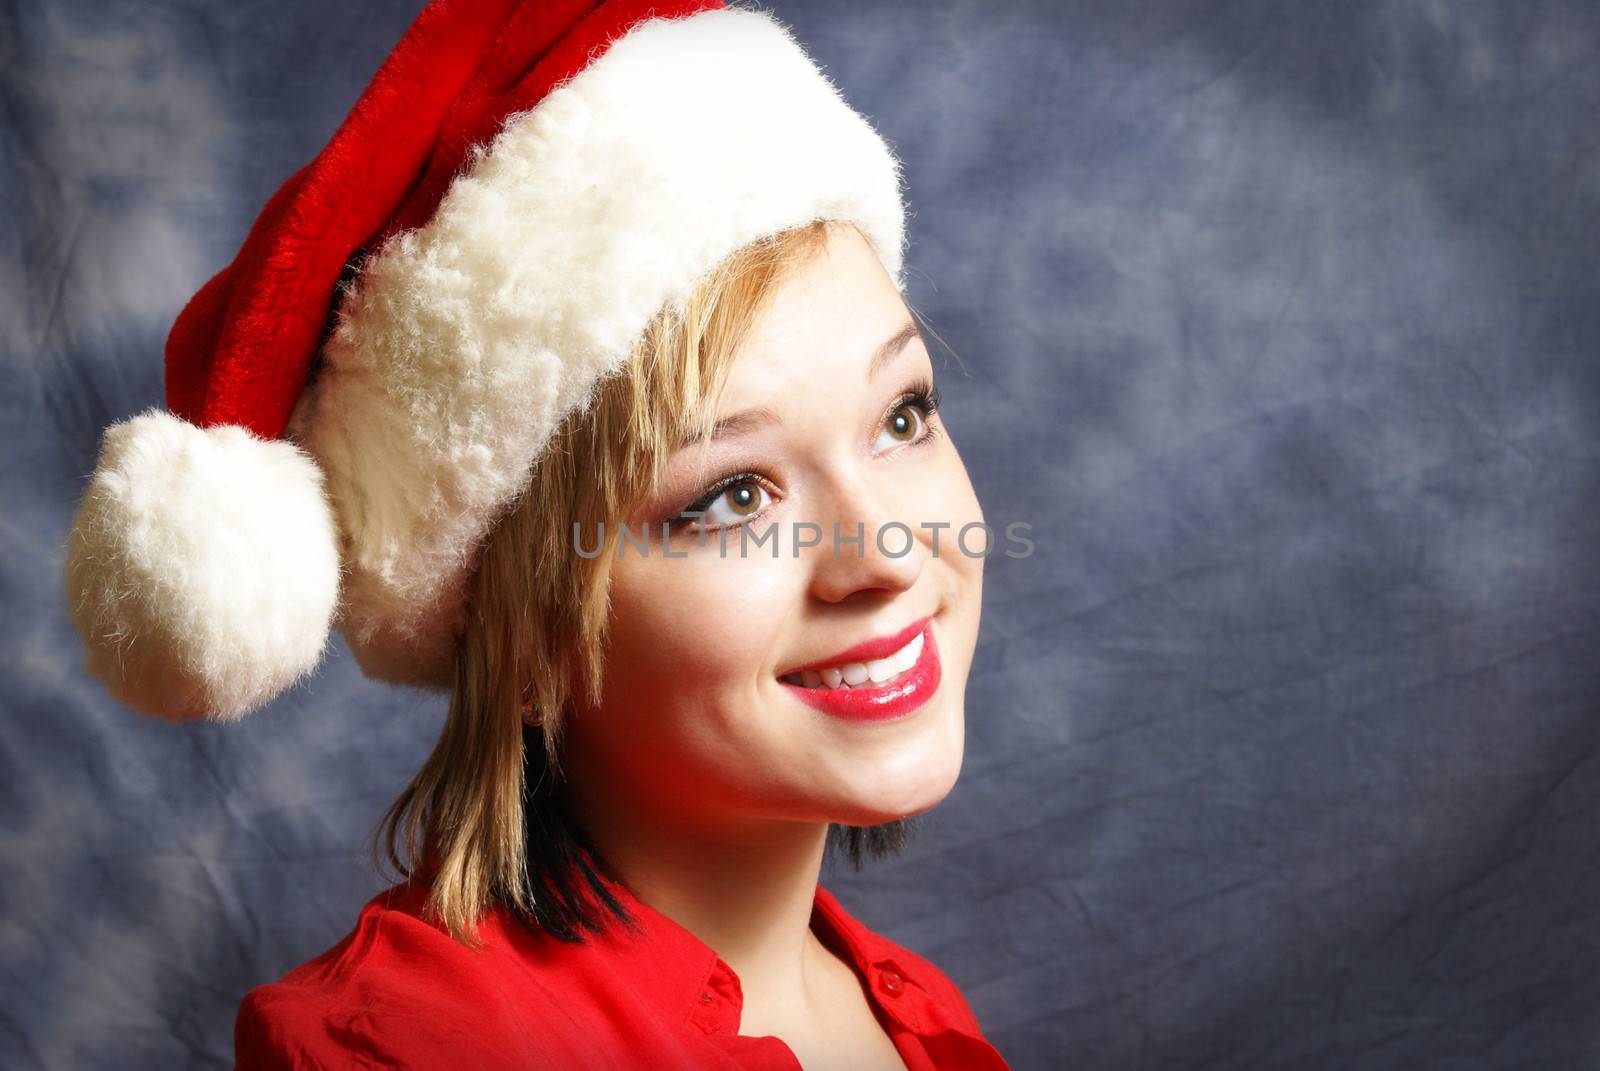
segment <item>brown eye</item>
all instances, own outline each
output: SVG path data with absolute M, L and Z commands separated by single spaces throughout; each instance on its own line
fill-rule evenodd
M 699 499 L 685 508 L 673 524 L 708 530 L 736 526 L 760 514 L 774 501 L 774 496 L 761 476 L 751 473 L 740 473 L 720 480 Z
M 730 486 L 724 492 L 722 496 L 736 514 L 740 516 L 748 516 L 758 511 L 761 505 L 761 487 L 753 480 L 746 479 Z
M 938 410 L 938 392 L 930 382 L 924 381 L 913 385 L 895 402 L 895 407 L 883 418 L 875 448 L 883 452 L 892 451 L 903 445 L 927 443 L 936 437 L 939 428 L 931 419 Z
M 916 404 L 907 402 L 892 414 L 886 428 L 890 435 L 900 442 L 907 442 L 915 440 L 921 428 L 923 417 Z

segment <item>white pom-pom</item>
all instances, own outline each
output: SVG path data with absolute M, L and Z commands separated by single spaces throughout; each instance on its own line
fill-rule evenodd
M 106 428 L 96 469 L 76 516 L 68 540 L 66 581 L 69 611 L 88 652 L 86 667 L 117 699 L 138 711 L 173 721 L 238 719 L 271 699 L 319 666 L 339 600 L 340 564 L 336 523 L 325 495 L 323 474 L 314 461 L 290 441 L 258 439 L 243 427 L 223 425 L 202 429 L 157 409 Z

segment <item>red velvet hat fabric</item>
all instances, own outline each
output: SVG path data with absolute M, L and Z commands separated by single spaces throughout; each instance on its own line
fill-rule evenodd
M 620 370 L 653 317 L 672 307 L 721 261 L 753 240 L 820 219 L 849 221 L 868 239 L 895 285 L 904 288 L 905 210 L 899 160 L 775 16 L 713 0 L 437 0 L 410 27 L 326 147 L 272 196 L 236 258 L 186 305 L 167 341 L 167 405 L 110 427 L 69 537 L 65 591 L 93 673 L 127 706 L 171 720 L 240 718 L 316 670 L 335 623 L 368 677 L 443 691 L 450 689 L 474 553 L 560 422 L 583 405 L 597 381 Z
M 322 152 L 283 184 L 258 217 L 237 257 L 186 304 L 169 335 L 166 350 L 167 405 L 171 413 L 200 427 L 235 423 L 268 440 L 281 437 L 303 389 L 346 263 L 358 250 L 377 246 L 388 235 L 426 222 L 473 147 L 491 139 L 507 116 L 532 107 L 554 88 L 587 66 L 638 21 L 653 15 L 668 18 L 726 6 L 718 0 L 438 0 L 419 15 Z

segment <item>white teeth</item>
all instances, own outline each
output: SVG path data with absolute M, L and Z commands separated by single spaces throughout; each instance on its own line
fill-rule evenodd
M 923 633 L 919 633 L 909 644 L 894 656 L 892 656 L 895 672 L 903 672 L 913 667 L 918 660 L 922 651 L 924 637 Z
M 924 645 L 924 633 L 919 633 L 908 644 L 891 656 L 863 663 L 859 662 L 817 670 L 806 670 L 783 679 L 810 688 L 836 689 L 847 686 L 856 687 L 870 682 L 875 685 L 881 684 L 912 668 L 920 658 Z

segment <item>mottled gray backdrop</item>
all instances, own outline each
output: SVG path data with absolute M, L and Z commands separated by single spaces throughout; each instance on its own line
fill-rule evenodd
M 983 632 L 968 695 L 969 751 L 961 783 L 898 861 L 828 882 L 863 919 L 944 966 L 1016 1069 L 1581 1068 L 1600 1066 L 1600 81 L 1600 9 L 1588 0 L 873 2 L 790 0 L 772 5 L 906 159 L 912 205 L 912 296 L 949 348 L 934 347 L 949 422 L 990 519 L 1034 523 L 1035 556 L 989 562 Z M 14 2 L 0 7 L 0 329 L 4 358 L 0 575 L 7 621 L 0 778 L 0 1067 L 225 1068 L 240 996 L 336 942 L 381 882 L 363 861 L 364 838 L 431 746 L 443 702 L 365 681 L 341 644 L 319 678 L 236 727 L 172 727 L 131 715 L 86 677 L 61 595 L 62 538 L 106 424 L 162 400 L 161 343 L 181 303 L 232 255 L 268 194 L 322 145 L 414 13 L 413 3 Z

